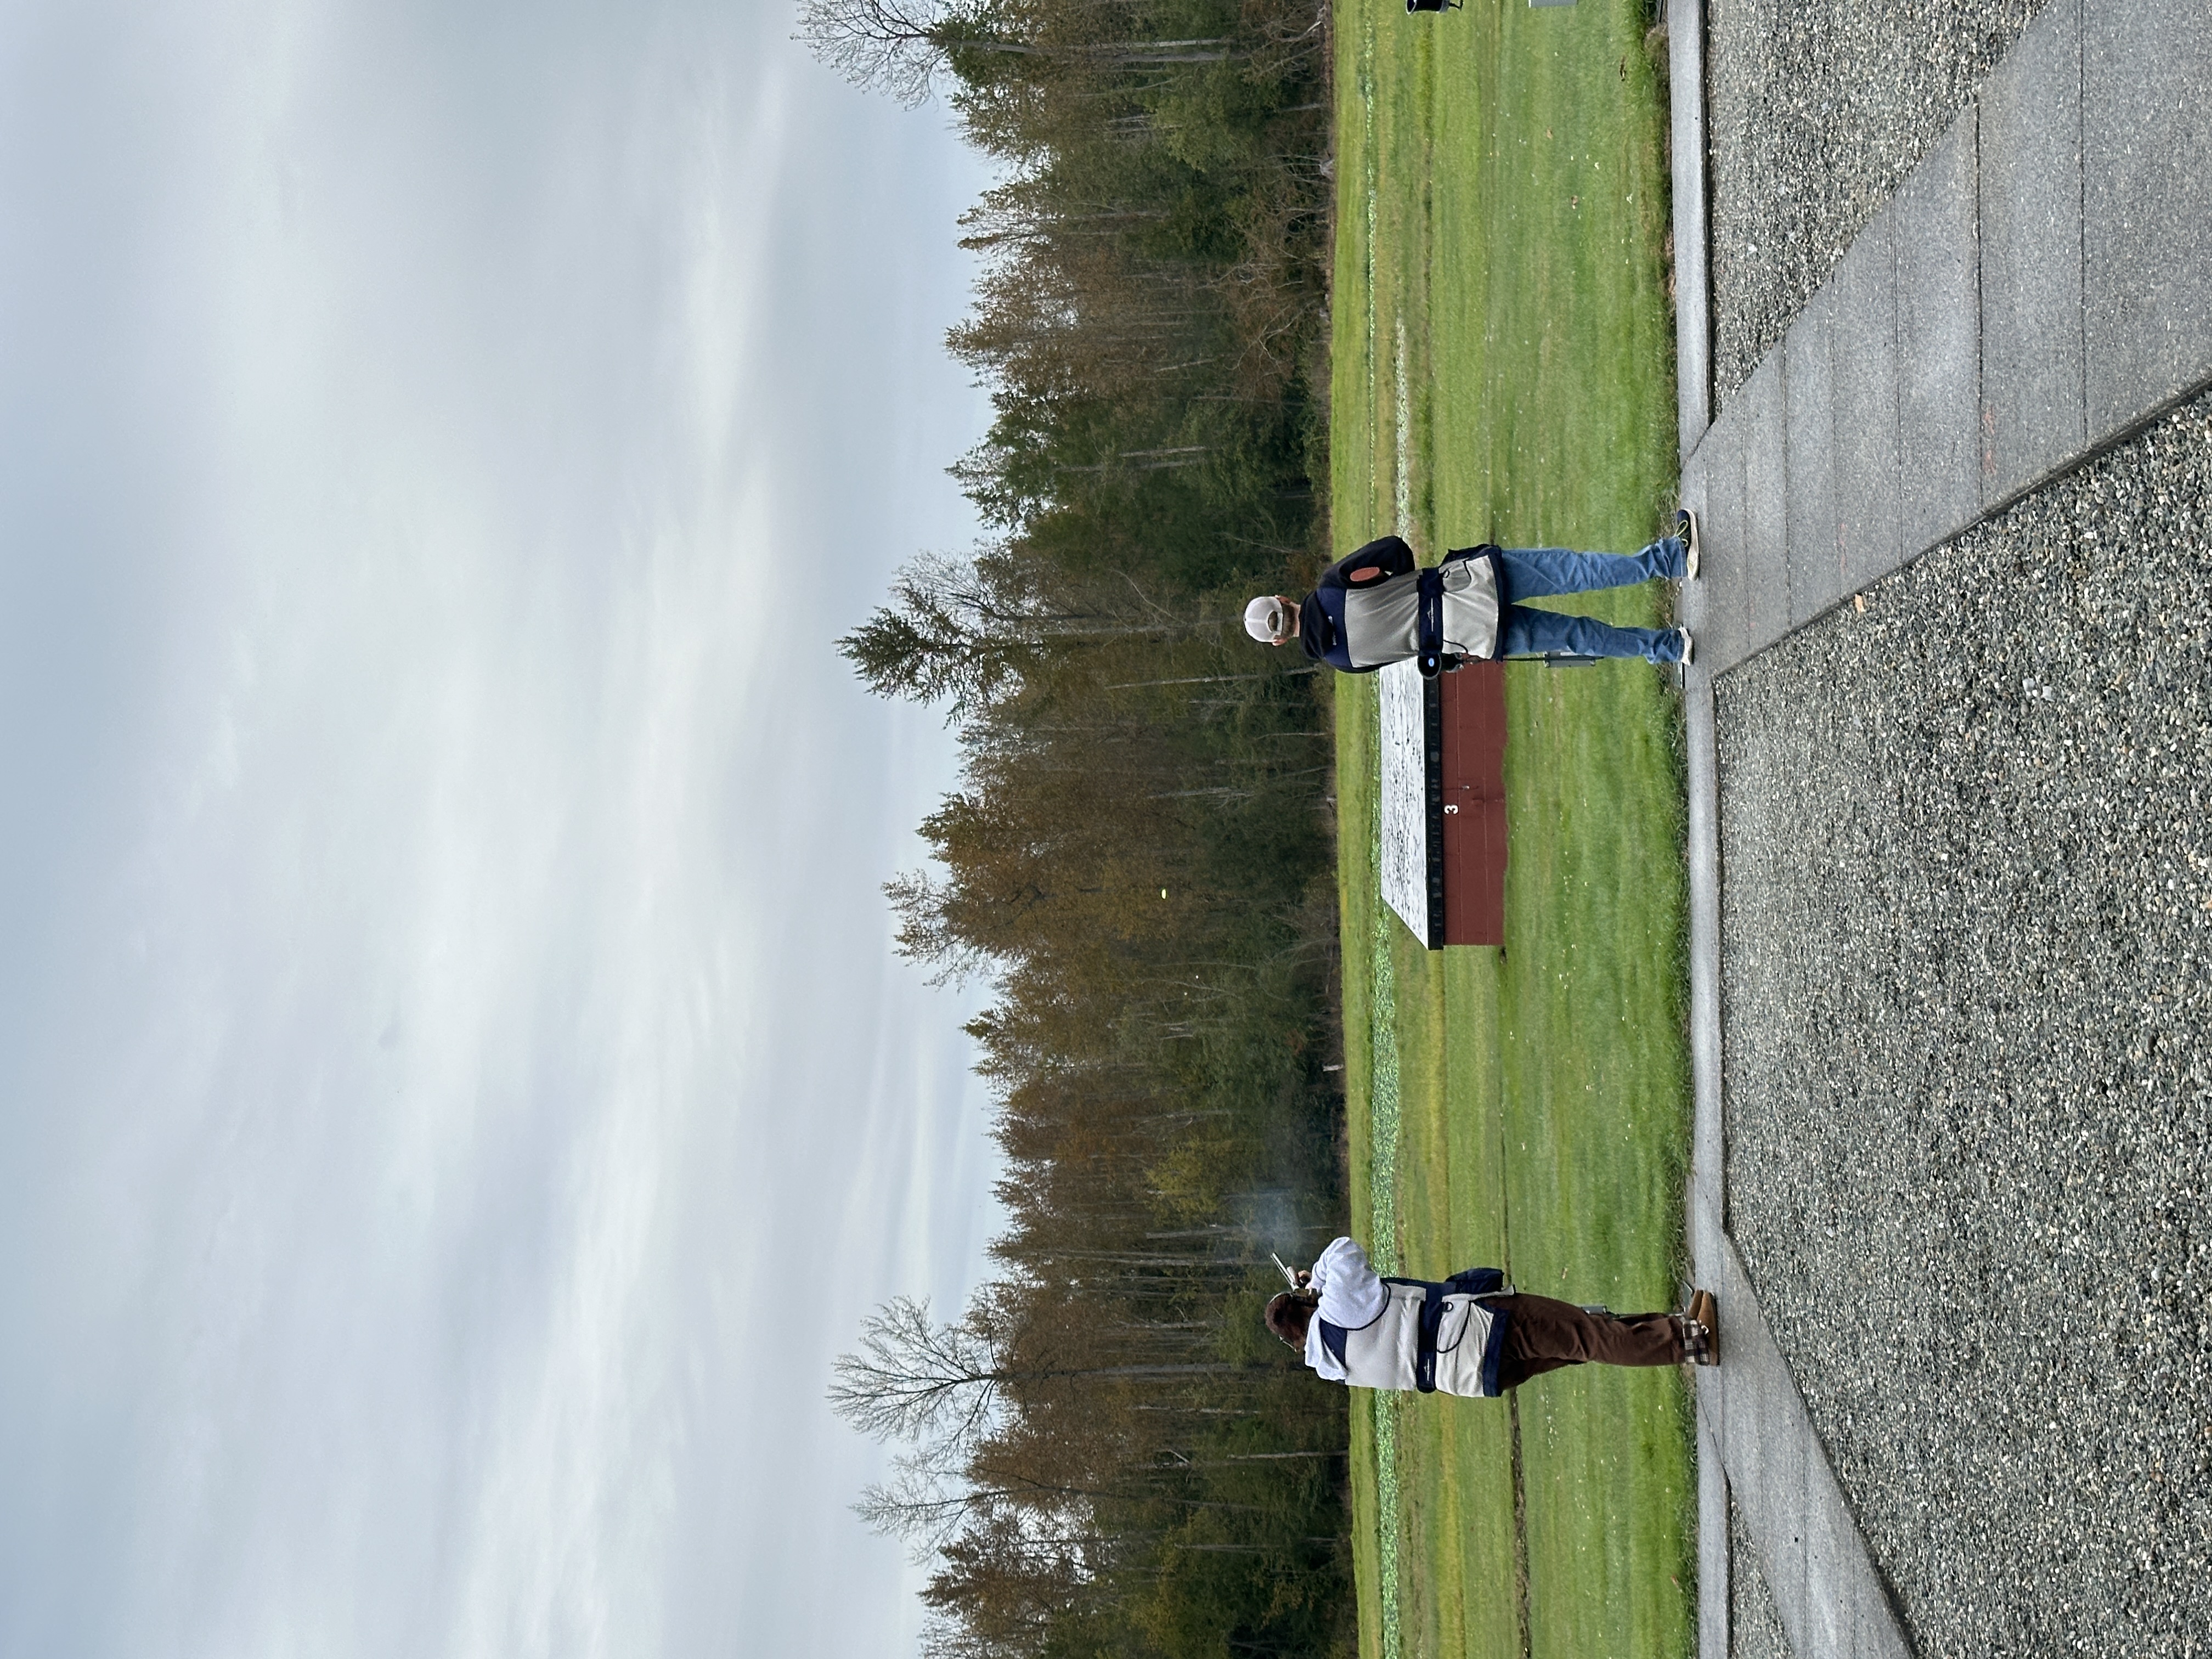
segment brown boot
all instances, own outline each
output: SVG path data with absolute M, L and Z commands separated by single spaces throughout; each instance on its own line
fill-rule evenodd
M 1698 1289 L 1692 1294 L 1684 1316 L 1691 1328 L 1690 1343 L 1692 1360 L 1700 1365 L 1716 1365 L 1721 1359 L 1717 1300 L 1711 1291 Z

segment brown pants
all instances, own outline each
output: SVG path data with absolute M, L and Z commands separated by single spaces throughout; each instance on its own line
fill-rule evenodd
M 1530 1378 L 1569 1365 L 1589 1364 L 1650 1367 L 1680 1364 L 1686 1355 L 1680 1329 L 1672 1314 L 1594 1315 L 1576 1305 L 1535 1295 L 1516 1294 L 1486 1298 L 1490 1305 L 1508 1316 L 1499 1364 L 1500 1389 L 1510 1389 Z

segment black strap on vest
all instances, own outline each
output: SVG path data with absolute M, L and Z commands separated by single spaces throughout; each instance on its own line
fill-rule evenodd
M 1443 600 L 1443 574 L 1442 566 L 1425 567 L 1417 571 L 1418 595 L 1416 635 L 1418 671 L 1423 678 L 1436 678 L 1443 671 L 1444 664 Z
M 1438 565 L 1419 568 L 1416 629 L 1416 665 L 1422 678 L 1435 678 L 1443 672 L 1458 667 L 1463 659 L 1460 653 L 1449 651 L 1444 630 L 1444 569 L 1455 562 L 1470 562 L 1487 558 L 1492 561 L 1493 574 L 1498 574 L 1496 559 L 1501 550 L 1492 543 L 1471 548 L 1451 550 Z M 1506 599 L 1501 575 L 1497 583 L 1501 610 Z
M 1419 1287 L 1425 1292 L 1417 1328 L 1417 1347 L 1415 1361 L 1415 1388 L 1421 1393 L 1436 1392 L 1435 1374 L 1441 1326 L 1447 1310 L 1444 1298 L 1455 1290 L 1452 1285 L 1399 1277 L 1383 1277 L 1383 1284 Z
M 1506 1291 L 1503 1273 L 1492 1267 L 1465 1269 L 1443 1283 L 1383 1275 L 1383 1284 L 1419 1287 L 1425 1292 L 1417 1329 L 1415 1384 L 1418 1392 L 1436 1392 L 1435 1375 L 1441 1327 L 1447 1310 L 1445 1297 L 1454 1294 L 1480 1296 L 1499 1294 Z M 1344 1362 L 1340 1346 L 1334 1349 L 1340 1364 Z M 1331 1328 L 1324 1325 L 1324 1343 Z
M 1349 1368 L 1346 1356 L 1346 1340 L 1349 1334 L 1346 1328 L 1324 1320 L 1319 1322 L 1321 1340 L 1325 1350 L 1334 1356 L 1340 1366 Z
M 1446 1309 L 1444 1286 L 1431 1285 L 1423 1305 L 1418 1331 L 1415 1376 L 1417 1390 L 1425 1393 L 1435 1392 L 1438 1340 Z

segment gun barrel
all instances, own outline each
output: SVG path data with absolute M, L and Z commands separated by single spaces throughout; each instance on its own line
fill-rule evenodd
M 1294 1271 L 1277 1255 L 1270 1251 L 1271 1259 L 1282 1274 L 1287 1285 L 1293 1290 L 1299 1289 L 1299 1282 Z

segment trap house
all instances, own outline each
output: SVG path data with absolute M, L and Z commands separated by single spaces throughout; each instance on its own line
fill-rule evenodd
M 1503 945 L 1507 831 L 1502 770 L 1506 739 L 1503 662 L 1477 661 L 1425 679 L 1413 661 L 1397 663 L 1377 672 L 1380 706 L 1379 875 L 1382 899 L 1430 950 L 1453 945 Z

